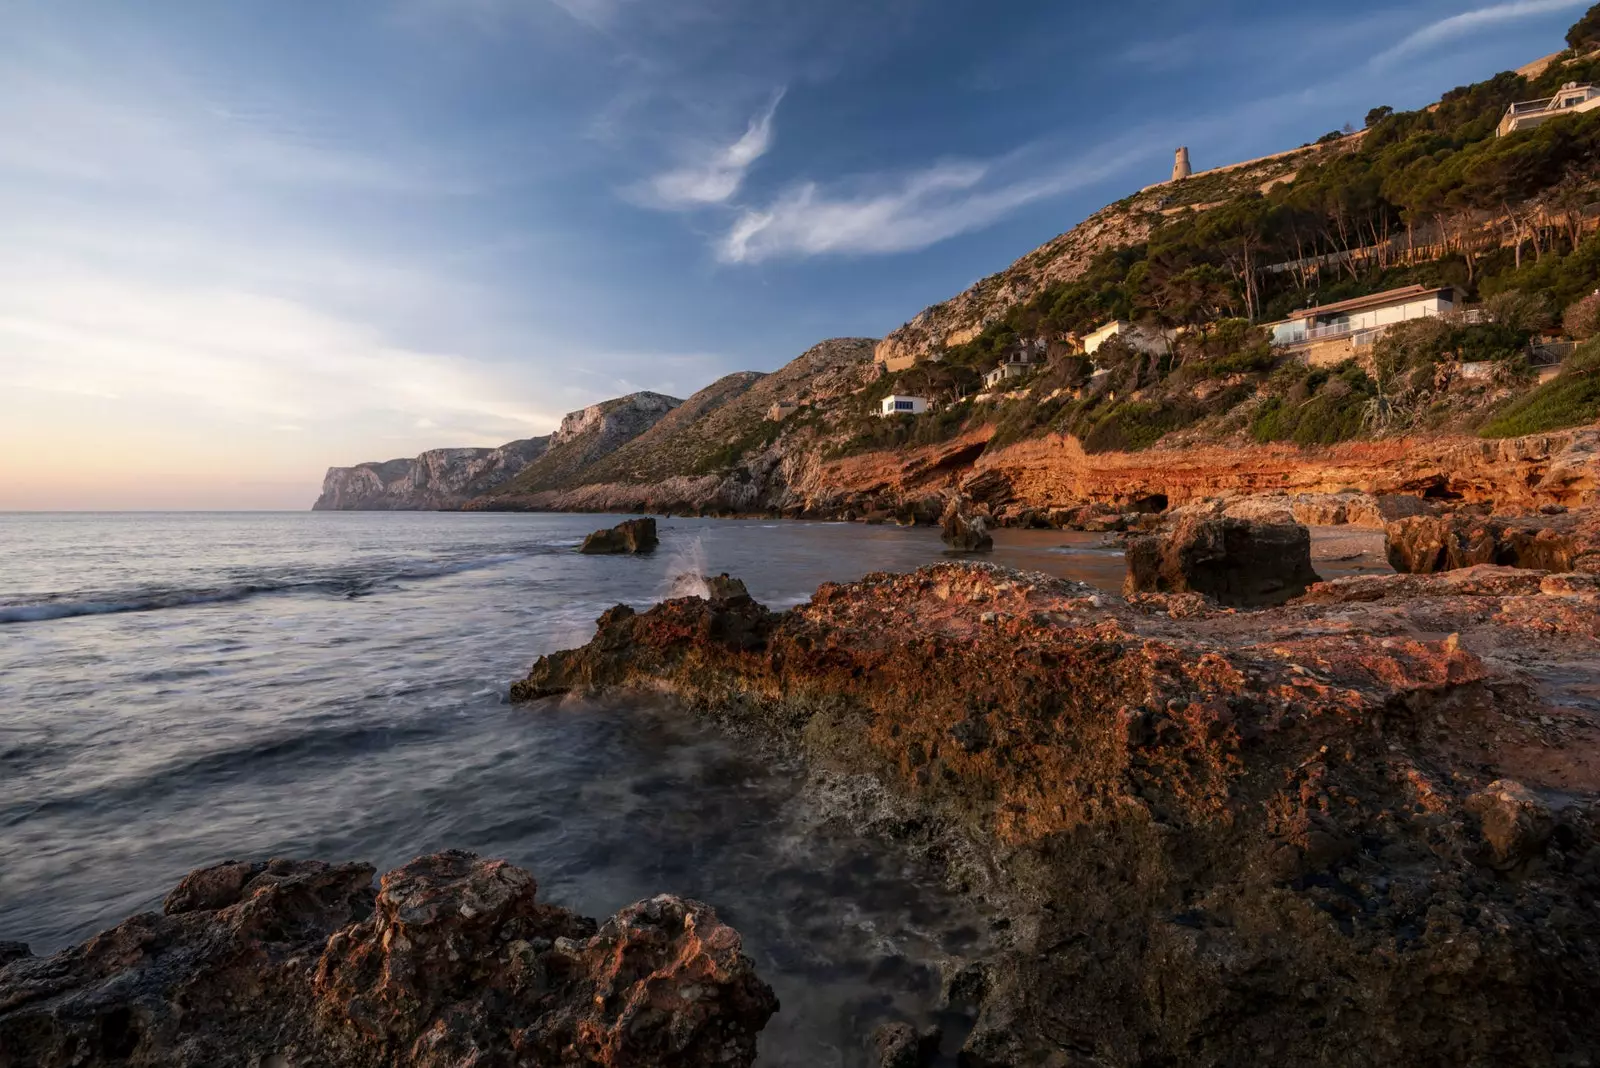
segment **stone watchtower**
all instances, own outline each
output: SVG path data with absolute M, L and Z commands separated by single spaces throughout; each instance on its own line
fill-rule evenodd
M 1192 173 L 1188 147 L 1181 147 L 1176 150 L 1175 160 L 1171 181 L 1177 183 L 1189 177 Z

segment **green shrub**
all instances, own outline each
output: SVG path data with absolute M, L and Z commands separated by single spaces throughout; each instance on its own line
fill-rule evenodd
M 1487 438 L 1507 438 L 1583 425 L 1600 419 L 1600 343 L 1590 341 L 1577 351 L 1556 378 L 1512 401 L 1493 415 L 1480 431 L 1481 436 Z
M 1258 442 L 1291 441 L 1302 446 L 1329 445 L 1356 437 L 1362 431 L 1367 410 L 1376 395 L 1376 386 L 1362 369 L 1351 360 L 1330 371 L 1321 369 L 1307 371 L 1282 394 L 1271 397 L 1261 406 L 1251 424 L 1251 434 Z
M 1180 401 L 1124 401 L 1115 403 L 1105 410 L 1079 435 L 1085 451 L 1091 453 L 1138 451 L 1150 447 L 1167 434 L 1191 424 L 1202 414 L 1193 404 Z

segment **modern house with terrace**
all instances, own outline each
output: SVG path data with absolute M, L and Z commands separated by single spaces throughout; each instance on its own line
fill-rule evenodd
M 1267 325 L 1275 345 L 1303 353 L 1311 366 L 1327 366 L 1339 363 L 1367 348 L 1389 327 L 1400 322 L 1445 314 L 1458 309 L 1456 293 L 1451 287 L 1433 288 L 1416 285 L 1295 312 L 1287 320 Z
M 1550 98 L 1511 104 L 1497 128 L 1497 135 L 1503 137 L 1520 130 L 1532 128 L 1561 115 L 1583 113 L 1600 107 L 1600 89 L 1591 84 L 1566 83 L 1557 94 Z

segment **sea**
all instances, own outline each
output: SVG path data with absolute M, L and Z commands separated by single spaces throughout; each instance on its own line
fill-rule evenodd
M 507 688 L 541 654 L 586 643 L 604 609 L 696 592 L 701 574 L 731 573 L 772 608 L 803 603 L 820 583 L 917 568 L 945 558 L 936 530 L 860 524 L 658 519 L 662 546 L 648 557 L 589 557 L 575 551 L 586 533 L 622 518 L 538 513 L 0 513 L 0 940 L 24 941 L 44 955 L 151 908 L 190 869 L 224 860 L 279 856 L 368 861 L 384 871 L 422 853 L 455 847 L 509 860 L 536 875 L 541 898 L 599 919 L 638 899 L 667 892 L 708 902 L 734 928 L 783 1007 L 762 1035 L 762 1065 L 864 1065 L 866 1036 L 884 1021 L 935 1022 L 941 974 L 983 949 L 986 924 L 914 859 L 818 818 L 801 770 L 728 738 L 653 698 L 510 705 Z M 1102 535 L 1003 530 L 992 561 L 1117 589 L 1124 569 L 1120 551 Z

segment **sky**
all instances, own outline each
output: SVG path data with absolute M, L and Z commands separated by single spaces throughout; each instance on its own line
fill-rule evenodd
M 1132 191 L 1168 177 L 1174 148 L 1189 145 L 1197 170 L 1300 145 L 1386 104 L 1401 110 L 1556 50 L 1588 0 L 1345 2 L 987 0 L 231 0 L 227 3 L 134 4 L 121 0 L 0 0 L 0 509 L 304 509 L 316 498 L 325 468 L 548 433 L 568 410 L 642 388 L 684 397 L 730 371 L 774 369 L 828 336 L 880 336 Z

